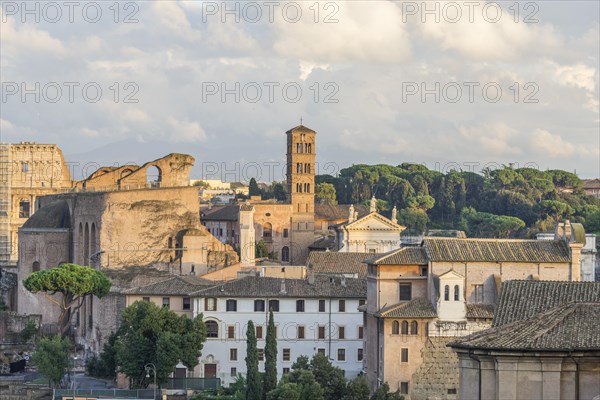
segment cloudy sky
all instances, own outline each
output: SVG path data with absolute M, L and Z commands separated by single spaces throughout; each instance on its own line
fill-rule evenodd
M 172 152 L 186 152 L 196 157 L 195 177 L 245 180 L 256 175 L 262 180 L 280 179 L 285 156 L 285 131 L 301 122 L 317 131 L 318 173 L 332 173 L 351 164 L 419 162 L 442 172 L 452 168 L 471 170 L 511 163 L 547 169 L 558 168 L 576 172 L 583 178 L 600 177 L 599 60 L 599 1 L 497 2 L 427 2 L 426 10 L 423 2 L 359 1 L 335 2 L 177 2 L 173 1 L 113 2 L 27 2 L 3 1 L 0 27 L 2 99 L 0 117 L 1 142 L 33 141 L 59 144 L 70 163 L 79 163 L 74 178 L 91 171 L 89 165 L 148 161 Z

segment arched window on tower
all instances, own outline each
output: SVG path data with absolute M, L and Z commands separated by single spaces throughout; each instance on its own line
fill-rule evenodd
M 27 199 L 23 199 L 19 201 L 19 218 L 29 218 L 31 213 L 31 208 L 30 201 Z
M 263 240 L 267 241 L 271 241 L 272 239 L 272 224 L 268 222 L 263 225 Z
M 412 321 L 410 327 L 410 334 L 413 335 L 417 335 L 418 333 L 418 325 L 417 321 Z
M 399 334 L 399 322 L 395 320 L 394 320 L 392 324 L 392 334 L 396 334 L 395 335 Z
M 301 183 L 297 183 L 296 186 L 296 191 L 297 193 L 301 193 L 302 191 L 302 185 Z
M 408 321 L 402 321 L 401 328 L 401 334 L 406 335 L 408 335 L 409 330 L 409 326 Z
M 445 301 L 449 301 L 449 286 L 447 285 L 445 285 L 444 290 L 444 299 Z

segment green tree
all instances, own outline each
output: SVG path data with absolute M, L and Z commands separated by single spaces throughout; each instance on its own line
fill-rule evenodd
M 42 338 L 38 343 L 32 359 L 33 363 L 37 366 L 39 372 L 48 378 L 54 387 L 58 387 L 59 383 L 69 368 L 69 356 L 71 348 L 71 341 L 67 338 L 62 338 L 58 335 L 50 338 Z
M 261 192 L 255 179 L 256 178 L 251 178 L 250 182 L 249 183 L 249 195 L 252 196 L 260 196 L 261 194 Z
M 48 300 L 60 307 L 61 311 L 59 319 L 59 325 L 61 329 L 61 335 L 65 336 L 68 332 L 72 315 L 83 305 L 86 298 L 91 295 L 101 298 L 108 294 L 111 287 L 111 283 L 104 273 L 93 268 L 74 264 L 65 263 L 54 268 L 33 272 L 28 278 L 23 281 L 23 286 L 32 293 L 44 292 Z M 62 294 L 60 301 L 51 295 Z
M 245 359 L 246 363 L 247 371 L 246 379 L 247 383 L 246 400 L 262 400 L 261 391 L 260 376 L 258 366 L 258 359 L 257 342 L 253 320 L 249 320 L 247 326 L 247 338 L 246 342 L 247 346 L 247 354 Z
M 555 200 L 543 200 L 537 204 L 537 209 L 541 216 L 546 217 L 550 217 L 557 221 L 563 218 L 568 218 L 574 213 L 574 209 L 569 205 L 563 202 Z
M 265 351 L 265 371 L 263 385 L 263 395 L 265 399 L 270 391 L 276 388 L 277 384 L 277 347 L 276 330 L 272 311 L 270 311 L 266 336 Z
M 400 210 L 398 216 L 398 222 L 402 225 L 406 226 L 410 232 L 418 234 L 422 234 L 425 230 L 429 222 L 429 218 L 426 212 L 422 210 L 414 208 L 407 208 Z
M 269 252 L 265 242 L 261 240 L 256 244 L 255 249 L 255 257 L 258 258 L 264 258 L 269 257 Z
M 154 378 L 146 378 L 145 364 L 152 363 L 156 366 L 156 379 L 158 383 L 163 383 L 174 370 L 179 360 L 189 369 L 193 369 L 197 365 L 206 337 L 205 325 L 201 314 L 193 319 L 179 315 L 165 307 L 159 307 L 152 302 L 144 301 L 137 301 L 124 310 L 115 345 L 116 361 L 121 371 L 129 377 L 134 387 L 146 387 Z
M 370 400 L 370 391 L 368 383 L 366 379 L 362 376 L 359 376 L 354 379 L 348 382 L 345 397 L 344 395 L 343 400 Z
M 343 370 L 337 367 L 333 366 L 328 357 L 322 354 L 315 354 L 311 360 L 310 364 L 310 368 L 316 380 L 323 389 L 325 398 L 329 400 L 342 399 L 346 392 L 346 381 Z
M 286 186 L 285 182 L 273 182 L 271 188 L 273 195 L 274 198 L 278 201 L 286 201 L 287 197 L 287 193 Z
M 39 330 L 39 328 L 33 320 L 27 320 L 27 321 L 24 328 L 21 332 L 21 339 L 26 342 L 30 340 L 33 336 L 34 337 Z
M 93 355 L 88 361 L 86 365 L 88 375 L 100 378 L 113 379 L 116 377 L 117 362 L 116 359 L 116 350 L 115 346 L 117 338 L 117 333 L 113 332 L 105 343 L 102 351 L 99 356 Z
M 317 381 L 314 374 L 311 370 L 301 368 L 299 369 L 292 369 L 292 371 L 284 376 L 279 386 L 283 386 L 289 383 L 296 384 L 299 392 L 299 398 L 303 400 L 305 399 L 318 400 L 325 400 L 324 391 L 321 385 Z
M 371 398 L 371 400 L 404 400 L 404 396 L 400 395 L 399 391 L 391 393 L 390 392 L 389 386 L 387 382 L 378 387 L 374 394 Z
M 315 185 L 315 200 L 322 204 L 329 204 L 333 205 L 337 204 L 336 190 L 334 185 L 330 183 L 320 183 Z
M 298 384 L 286 382 L 281 384 L 276 388 L 268 393 L 267 400 L 298 400 L 305 399 L 300 397 L 302 388 Z

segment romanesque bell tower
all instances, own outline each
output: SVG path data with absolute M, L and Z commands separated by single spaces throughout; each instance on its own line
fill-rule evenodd
M 291 234 L 292 250 L 290 256 L 292 265 L 304 265 L 308 254 L 308 246 L 314 242 L 314 201 L 315 179 L 316 132 L 302 125 L 300 125 L 287 131 L 287 178 L 288 200 L 292 208 Z

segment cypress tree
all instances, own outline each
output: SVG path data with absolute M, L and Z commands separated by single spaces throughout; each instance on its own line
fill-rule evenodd
M 277 368 L 276 364 L 277 360 L 277 345 L 276 332 L 272 310 L 270 311 L 267 331 L 266 335 L 265 356 L 265 371 L 263 389 L 263 395 L 265 400 L 267 395 L 267 394 L 277 386 Z
M 258 366 L 258 358 L 257 343 L 254 324 L 250 319 L 247 326 L 247 354 L 245 359 L 247 370 L 247 378 L 246 376 L 247 383 L 246 400 L 262 400 L 260 382 L 260 376 Z

